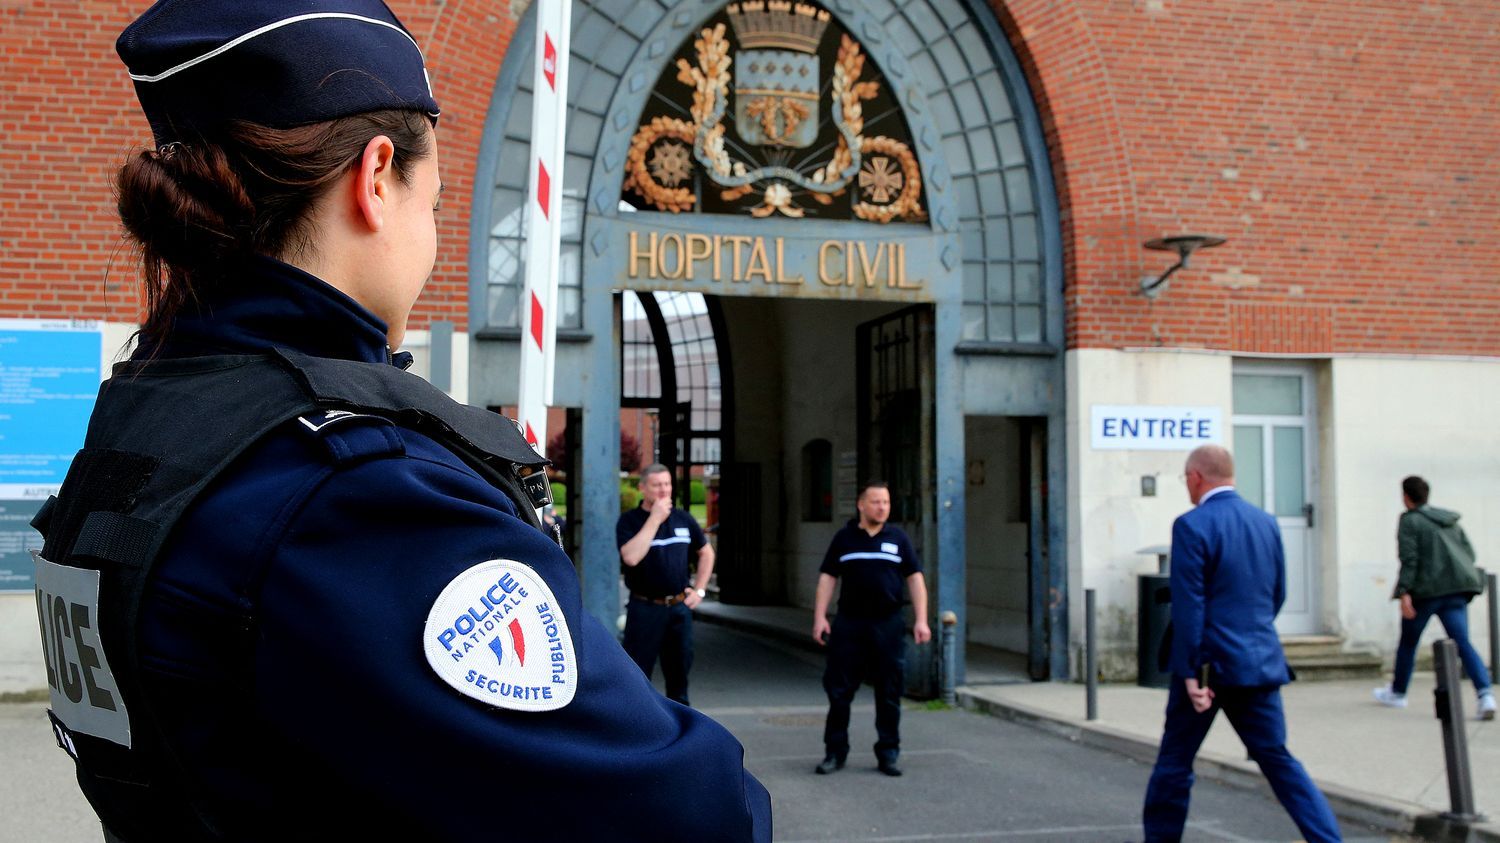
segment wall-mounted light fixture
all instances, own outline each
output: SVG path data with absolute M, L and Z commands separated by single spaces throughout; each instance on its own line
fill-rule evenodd
M 1142 278 L 1140 284 L 1140 292 L 1148 298 L 1155 298 L 1165 285 L 1171 275 L 1181 269 L 1187 268 L 1190 255 L 1199 248 L 1209 248 L 1221 245 L 1226 242 L 1225 238 L 1211 235 L 1189 234 L 1153 239 L 1143 244 L 1145 249 L 1176 252 L 1179 257 L 1179 261 L 1158 277 L 1148 276 Z

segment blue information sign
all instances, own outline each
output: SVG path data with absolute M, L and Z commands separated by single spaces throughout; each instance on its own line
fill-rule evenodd
M 81 446 L 99 387 L 102 358 L 102 335 L 96 321 L 0 319 L 0 590 L 32 590 L 33 563 L 27 550 L 40 545 L 40 537 L 27 523 L 43 501 L 59 489 L 76 452 Z
M 43 537 L 28 525 L 41 507 L 42 501 L 30 500 L 0 500 L 0 591 L 31 591 L 34 586 L 34 574 L 35 564 L 29 553 L 31 549 L 41 550 Z

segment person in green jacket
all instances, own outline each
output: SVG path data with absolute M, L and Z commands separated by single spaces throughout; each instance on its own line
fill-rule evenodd
M 1483 590 L 1483 581 L 1476 568 L 1474 551 L 1463 529 L 1458 525 L 1460 514 L 1428 505 L 1430 485 L 1419 476 L 1409 476 L 1402 481 L 1404 512 L 1400 517 L 1397 539 L 1401 567 L 1393 598 L 1400 601 L 1402 625 L 1391 686 L 1375 688 L 1374 695 L 1379 703 L 1400 709 L 1407 705 L 1406 692 L 1413 669 L 1418 641 L 1428 621 L 1436 614 L 1450 638 L 1456 642 L 1465 670 L 1475 684 L 1480 719 L 1493 720 L 1497 710 L 1488 671 L 1470 642 L 1467 627 L 1467 603 Z

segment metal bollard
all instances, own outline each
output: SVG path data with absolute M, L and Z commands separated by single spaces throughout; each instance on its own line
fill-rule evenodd
M 1500 597 L 1497 597 L 1497 573 L 1486 573 L 1486 580 L 1490 660 L 1489 665 L 1492 679 L 1500 668 Z
M 940 617 L 941 631 L 942 661 L 943 661 L 941 694 L 944 703 L 950 706 L 956 704 L 956 631 L 957 617 L 955 612 L 949 610 L 942 613 Z
M 1096 631 L 1096 589 L 1085 589 L 1085 640 L 1086 702 L 1086 720 L 1093 721 L 1098 719 L 1098 681 Z
M 1441 723 L 1450 795 L 1451 811 L 1443 816 L 1447 819 L 1459 822 L 1472 822 L 1481 819 L 1475 812 L 1472 779 L 1465 730 L 1457 644 L 1452 639 L 1444 639 L 1433 643 L 1433 649 L 1437 686 L 1434 692 L 1437 717 Z

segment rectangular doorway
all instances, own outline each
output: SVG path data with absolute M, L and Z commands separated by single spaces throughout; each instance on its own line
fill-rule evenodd
M 1046 420 L 1042 418 L 970 415 L 964 418 L 966 505 L 966 683 L 992 684 L 1046 679 L 1048 675 L 1046 616 Z
M 1281 530 L 1286 559 L 1286 599 L 1275 626 L 1281 635 L 1317 634 L 1320 630 L 1318 585 L 1320 568 L 1315 507 L 1318 459 L 1312 371 L 1305 367 L 1236 361 L 1233 376 L 1233 452 L 1236 464 L 1236 489 L 1243 498 L 1275 516 Z

